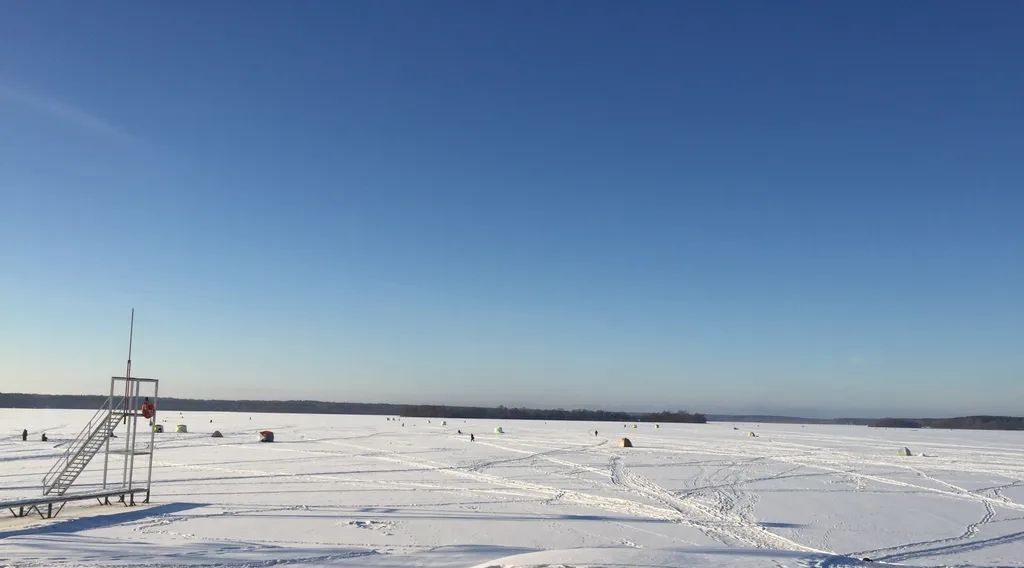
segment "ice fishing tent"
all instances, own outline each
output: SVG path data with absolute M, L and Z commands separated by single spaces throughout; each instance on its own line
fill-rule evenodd
M 757 434 L 752 431 L 751 431 L 747 433 L 748 437 L 754 438 L 757 437 Z
M 499 426 L 494 429 L 494 433 L 499 434 L 503 434 L 504 432 L 501 426 Z
M 274 433 L 271 431 L 260 431 L 259 434 L 259 442 L 274 442 Z
M 899 449 L 898 448 L 897 455 L 900 456 L 911 456 L 912 454 L 908 447 L 903 447 Z
M 618 447 L 624 448 L 628 448 L 633 447 L 631 441 L 627 438 L 624 437 L 619 439 L 618 443 Z
M 187 427 L 185 424 L 178 424 L 176 427 L 175 432 L 180 433 L 186 433 L 188 432 Z
M 218 430 L 216 430 L 212 433 L 211 437 L 216 438 L 223 438 L 223 434 Z
M 153 425 L 152 430 L 155 433 L 163 433 L 164 429 L 163 425 L 159 424 L 155 424 L 157 425 Z

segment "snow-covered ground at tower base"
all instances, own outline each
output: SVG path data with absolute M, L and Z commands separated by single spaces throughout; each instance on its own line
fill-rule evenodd
M 157 418 L 170 432 L 177 423 L 188 424 L 189 434 L 157 434 L 151 504 L 132 507 L 72 501 L 57 518 L 0 518 L 0 566 L 260 566 L 459 567 L 598 566 L 693 567 L 716 566 L 1024 566 L 1024 432 L 875 429 L 867 427 L 714 423 L 697 425 L 516 421 L 406 418 L 390 421 L 383 416 L 301 415 L 163 411 Z M 92 411 L 0 409 L 0 500 L 41 496 L 41 477 L 91 416 Z M 95 489 L 102 453 L 71 491 Z M 274 430 L 275 443 L 258 443 L 258 430 Z M 628 436 L 635 448 L 616 447 L 621 436 Z M 30 429 L 29 442 L 19 439 L 22 428 Z M 896 455 L 905 446 L 913 456 Z M 225 437 L 210 437 L 215 428 Z

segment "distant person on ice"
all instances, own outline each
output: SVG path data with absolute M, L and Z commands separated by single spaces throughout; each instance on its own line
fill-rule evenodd
M 47 442 L 48 440 L 47 436 L 44 432 L 41 437 L 41 441 L 43 442 Z
M 470 440 L 471 442 L 475 441 L 475 435 L 471 433 L 470 436 Z
M 22 439 L 23 441 L 27 441 L 28 433 L 27 429 L 23 429 L 22 435 Z

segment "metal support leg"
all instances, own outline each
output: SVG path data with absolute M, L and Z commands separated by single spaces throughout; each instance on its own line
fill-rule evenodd
M 150 427 L 150 442 L 147 469 L 146 486 L 146 491 L 144 503 L 149 503 L 151 490 L 153 463 L 155 452 L 155 434 L 154 427 L 156 424 L 156 414 L 153 415 Z M 154 383 L 153 404 L 156 405 L 159 403 L 159 382 Z
M 103 489 L 107 489 L 108 477 L 108 472 L 110 449 L 110 438 L 114 428 L 109 427 L 114 410 L 114 406 L 113 402 L 115 379 L 111 378 L 110 393 L 108 400 L 108 406 L 111 416 L 107 416 L 105 428 L 106 430 L 105 434 L 106 438 L 104 443 L 105 447 L 104 452 L 103 477 Z

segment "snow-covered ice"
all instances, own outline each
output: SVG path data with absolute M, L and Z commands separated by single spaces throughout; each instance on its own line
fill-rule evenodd
M 281 565 L 486 567 L 537 566 L 864 566 L 890 563 L 919 566 L 1024 566 L 1024 432 L 871 429 L 867 427 L 712 423 L 704 425 L 644 424 L 479 420 L 406 418 L 390 422 L 382 416 L 298 415 L 164 411 L 157 417 L 167 425 L 187 423 L 189 434 L 157 434 L 152 504 L 130 508 L 75 501 L 53 520 L 7 517 L 0 520 L 0 566 L 262 566 Z M 0 500 L 39 495 L 42 476 L 92 411 L 7 409 L 0 412 Z M 99 459 L 79 481 L 80 491 L 94 487 Z M 277 442 L 261 445 L 256 432 L 273 429 Z M 629 436 L 635 448 L 616 448 L 620 436 Z M 28 443 L 19 440 L 22 427 L 32 431 Z M 910 447 L 914 456 L 897 456 L 900 447 Z M 210 438 L 215 428 L 225 437 Z

